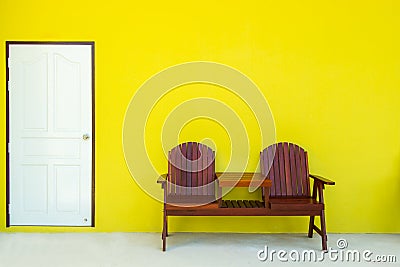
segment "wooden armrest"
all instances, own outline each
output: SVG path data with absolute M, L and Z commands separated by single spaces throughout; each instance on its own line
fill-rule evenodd
M 335 182 L 321 176 L 317 175 L 310 174 L 309 176 L 315 180 L 317 180 L 322 183 L 324 184 L 331 185 L 335 185 Z
M 157 183 L 165 184 L 166 183 L 167 175 L 169 174 L 163 174 L 160 176 L 159 177 L 157 180 Z

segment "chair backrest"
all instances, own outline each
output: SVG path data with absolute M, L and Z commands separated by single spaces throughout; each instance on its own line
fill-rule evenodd
M 214 180 L 216 179 L 215 170 L 215 152 L 207 146 L 203 144 L 195 142 L 187 142 L 174 147 L 168 154 L 168 158 L 167 197 L 169 198 L 169 202 L 206 202 L 215 200 L 215 189 Z
M 274 144 L 266 148 L 261 152 L 260 157 L 261 172 L 272 180 L 272 186 L 270 189 L 270 197 L 310 197 L 310 187 L 308 163 L 307 152 L 302 148 L 295 144 L 284 142 L 280 143 Z

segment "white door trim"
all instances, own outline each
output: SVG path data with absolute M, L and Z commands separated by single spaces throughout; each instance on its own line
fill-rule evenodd
M 13 45 L 83 45 L 89 45 L 91 52 L 91 71 L 92 75 L 91 79 L 92 113 L 92 124 L 91 126 L 92 130 L 90 138 L 91 142 L 92 159 L 91 168 L 91 216 L 90 220 L 92 225 L 86 225 L 93 227 L 95 226 L 95 155 L 95 89 L 94 91 L 95 86 L 94 71 L 95 73 L 94 56 L 94 42 L 28 42 L 10 41 L 6 41 L 6 60 L 7 64 L 6 75 L 6 227 L 10 227 L 10 159 L 10 155 L 9 153 L 10 149 L 9 145 L 10 141 L 10 102 L 9 87 L 10 73 L 9 66 L 10 46 Z

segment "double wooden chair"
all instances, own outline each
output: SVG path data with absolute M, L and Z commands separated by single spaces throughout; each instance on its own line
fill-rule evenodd
M 161 183 L 164 193 L 162 249 L 166 251 L 166 241 L 168 234 L 168 216 L 310 216 L 308 232 L 308 237 L 312 238 L 314 230 L 322 237 L 322 249 L 327 251 L 327 238 L 325 216 L 325 208 L 323 192 L 325 185 L 335 185 L 332 181 L 317 175 L 309 174 L 307 152 L 297 145 L 285 142 L 274 144 L 264 149 L 260 154 L 260 173 L 215 173 L 215 152 L 204 144 L 193 142 L 187 142 L 179 145 L 171 150 L 168 155 L 168 173 L 159 177 L 157 182 Z M 226 186 L 249 186 L 254 181 L 262 189 L 262 200 L 222 200 L 222 188 Z M 320 216 L 320 228 L 315 225 L 314 220 L 315 216 Z M 310 178 L 314 179 L 311 191 Z

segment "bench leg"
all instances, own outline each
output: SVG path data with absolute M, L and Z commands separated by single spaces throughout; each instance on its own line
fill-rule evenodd
M 325 214 L 323 209 L 320 216 L 321 226 L 321 230 L 322 246 L 322 250 L 327 250 L 327 236 L 326 229 Z
M 163 223 L 162 240 L 162 251 L 166 251 L 166 241 L 168 233 L 167 232 L 167 217 L 165 211 L 164 212 L 163 219 Z
M 166 235 L 167 238 L 169 236 L 168 229 L 168 217 L 166 217 L 165 220 Z
M 308 237 L 311 238 L 313 237 L 314 224 L 314 220 L 315 216 L 310 216 L 309 229 L 308 233 Z
M 166 237 L 163 237 L 162 242 L 162 251 L 165 252 L 166 250 Z

